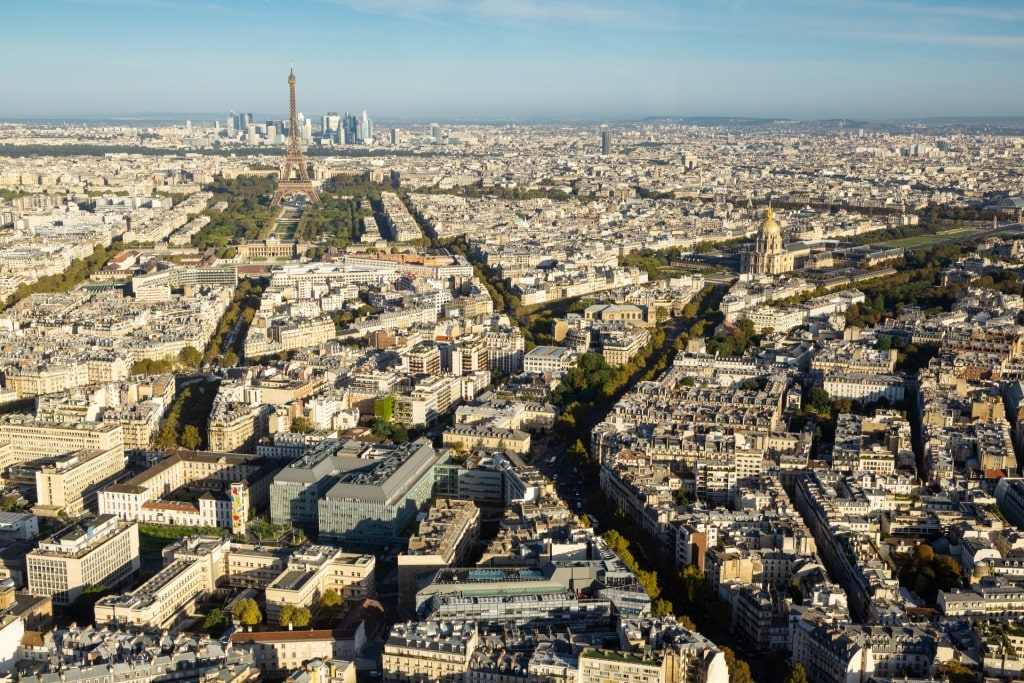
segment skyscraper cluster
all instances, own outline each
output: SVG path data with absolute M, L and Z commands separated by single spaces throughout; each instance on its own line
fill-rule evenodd
M 299 138 L 305 143 L 311 143 L 317 140 L 325 144 L 368 144 L 374 140 L 374 123 L 365 110 L 360 114 L 351 114 L 347 112 L 342 116 L 335 112 L 328 112 L 320 117 L 319 131 L 314 131 L 313 119 L 299 115 Z M 223 135 L 231 139 L 237 139 L 241 136 L 242 141 L 252 144 L 263 142 L 271 144 L 282 144 L 290 132 L 285 121 L 268 120 L 261 125 L 256 123 L 252 113 L 239 113 L 231 112 L 226 121 L 227 125 Z
M 346 112 L 342 120 L 342 129 L 345 144 L 367 143 L 373 141 L 373 121 L 369 118 L 364 108 L 361 115 L 350 114 Z

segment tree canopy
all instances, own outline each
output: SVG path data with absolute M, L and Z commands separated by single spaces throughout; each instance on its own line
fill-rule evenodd
M 211 184 L 207 185 L 204 189 L 213 193 L 210 206 L 225 200 L 229 206 L 222 211 L 207 210 L 206 214 L 211 221 L 192 237 L 192 244 L 201 248 L 212 247 L 223 249 L 229 244 L 237 244 L 244 241 L 264 238 L 272 227 L 276 211 L 269 206 L 277 182 L 275 178 L 242 175 L 230 180 L 218 175 Z
M 802 664 L 798 662 L 791 669 L 784 683 L 810 683 L 805 669 Z
M 193 369 L 199 367 L 202 360 L 202 353 L 197 349 L 191 346 L 186 346 L 178 353 L 178 360 L 187 367 Z
M 282 608 L 279 618 L 279 624 L 282 626 L 291 626 L 301 628 L 308 626 L 311 620 L 311 614 L 308 608 L 296 605 L 286 603 Z
M 190 424 L 185 426 L 182 434 L 180 440 L 182 447 L 191 450 L 195 450 L 202 444 L 202 437 L 197 426 Z
M 207 633 L 215 638 L 220 637 L 229 625 L 228 616 L 219 608 L 213 608 L 207 615 L 204 620 L 202 628 Z
M 39 277 L 35 282 L 20 284 L 17 288 L 8 298 L 0 310 L 11 306 L 28 296 L 32 294 L 48 292 L 69 292 L 93 273 L 97 271 L 111 258 L 124 249 L 124 244 L 120 242 L 115 242 L 106 248 L 98 244 L 94 248 L 92 254 L 85 258 L 74 259 L 68 267 L 61 273 Z
M 657 617 L 670 616 L 674 614 L 674 609 L 671 602 L 663 598 L 657 598 L 652 605 L 652 616 Z
M 927 543 L 920 543 L 910 555 L 903 553 L 897 553 L 892 557 L 897 566 L 897 575 L 901 585 L 917 593 L 926 603 L 934 604 L 940 590 L 947 591 L 959 586 L 961 569 L 959 563 L 950 555 L 936 555 L 933 549 Z
M 749 664 L 743 660 L 737 659 L 732 649 L 728 647 L 721 647 L 722 651 L 725 656 L 730 683 L 753 683 L 752 673 Z
M 344 603 L 342 598 L 338 592 L 333 588 L 329 588 L 322 593 L 319 600 L 319 609 L 321 613 L 329 616 L 333 616 L 339 613 Z
M 605 534 L 604 539 L 607 544 L 623 561 L 626 565 L 636 576 L 641 586 L 648 594 L 652 600 L 656 600 L 661 593 L 656 572 L 642 569 L 629 548 L 630 542 L 616 530 L 612 529 Z M 668 603 L 669 613 L 671 613 L 671 603 Z
M 973 683 L 974 677 L 972 670 L 957 660 L 947 660 L 939 665 L 936 669 L 935 674 L 936 678 L 945 680 L 951 683 Z
M 232 612 L 234 619 L 245 626 L 255 626 L 262 622 L 263 616 L 256 601 L 251 598 L 242 598 L 235 606 Z

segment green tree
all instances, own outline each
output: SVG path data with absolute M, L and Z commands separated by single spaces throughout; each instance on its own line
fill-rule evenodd
M 410 440 L 409 437 L 407 428 L 400 424 L 396 425 L 393 425 L 391 436 L 392 441 L 397 444 L 406 443 Z
M 809 683 L 806 671 L 802 664 L 798 662 L 791 669 L 784 682 L 785 683 Z
M 792 578 L 788 586 L 788 590 L 790 597 L 796 605 L 803 605 L 803 592 L 799 580 L 795 578 Z
M 935 675 L 938 679 L 942 679 L 952 683 L 973 683 L 974 677 L 972 670 L 957 660 L 948 660 L 936 667 Z
M 314 431 L 314 427 L 311 421 L 304 416 L 297 416 L 292 422 L 290 431 L 294 433 L 307 434 Z
M 947 578 L 951 578 L 955 579 L 961 574 L 961 568 L 958 562 L 952 557 L 948 555 L 943 555 L 935 558 L 933 565 L 937 576 Z
M 233 609 L 232 614 L 235 620 L 244 626 L 251 627 L 259 624 L 263 621 L 263 616 L 256 601 L 251 598 L 244 598 L 237 603 Z
M 221 359 L 221 365 L 224 367 L 232 367 L 238 364 L 239 359 L 237 355 L 234 351 L 230 349 L 224 353 Z
M 604 535 L 604 539 L 609 548 L 620 555 L 628 549 L 629 543 L 617 530 L 611 529 Z
M 656 617 L 671 616 L 675 612 L 671 602 L 663 598 L 658 598 L 653 602 L 652 609 L 652 616 Z
M 638 581 L 651 598 L 652 600 L 658 598 L 661 592 L 661 588 L 658 584 L 657 576 L 657 572 L 638 569 L 635 559 L 630 553 L 629 557 L 633 560 L 632 567 L 637 576 Z
M 220 637 L 229 625 L 228 616 L 219 608 L 213 608 L 205 618 L 202 627 L 205 632 L 216 638 Z
M 258 518 L 248 523 L 248 530 L 252 533 L 262 542 L 265 540 L 278 540 L 283 534 L 286 529 L 282 526 L 261 518 Z
M 685 507 L 689 505 L 690 501 L 686 492 L 684 488 L 680 486 L 680 488 L 676 490 L 674 495 L 678 505 Z
M 925 543 L 919 543 L 913 551 L 915 563 L 922 565 L 931 563 L 935 558 L 934 551 L 931 546 Z
M 286 603 L 282 608 L 279 619 L 279 623 L 282 627 L 287 626 L 301 628 L 308 626 L 311 620 L 311 614 L 309 609 L 301 606 Z
M 586 448 L 581 439 L 577 439 L 567 452 L 570 457 L 574 462 L 581 463 L 586 462 L 588 456 Z
M 380 439 L 386 439 L 391 437 L 393 426 L 389 421 L 378 416 L 373 422 L 371 426 L 371 431 L 372 435 Z
M 330 615 L 334 615 L 338 613 L 343 605 L 343 601 L 338 592 L 334 588 L 329 588 L 320 596 L 319 603 L 319 608 L 321 612 Z
M 828 410 L 831 403 L 830 397 L 827 391 L 821 387 L 812 387 L 807 393 L 806 403 L 811 408 L 820 413 Z
M 179 352 L 178 357 L 179 361 L 187 367 L 192 368 L 197 368 L 200 364 L 202 360 L 202 352 L 191 346 L 186 346 Z
M 154 442 L 155 447 L 162 449 L 168 449 L 177 446 L 177 431 L 173 420 L 167 419 L 163 424 Z
M 732 649 L 727 647 L 720 648 L 725 656 L 730 683 L 753 683 L 752 674 L 748 663 L 742 660 L 738 659 Z
M 558 416 L 553 427 L 553 433 L 558 440 L 563 443 L 568 443 L 577 433 L 578 427 L 576 419 L 571 410 L 565 409 Z
M 202 442 L 202 439 L 198 427 L 190 424 L 185 426 L 185 427 L 180 440 L 182 447 L 191 450 L 196 450 Z
M 15 493 L 16 494 L 5 494 L 0 501 L 0 510 L 8 512 L 19 512 L 25 509 L 27 503 L 20 495 Z

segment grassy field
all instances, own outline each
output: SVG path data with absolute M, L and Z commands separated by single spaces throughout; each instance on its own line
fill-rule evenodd
M 180 538 L 199 534 L 224 536 L 227 530 L 202 527 L 194 527 L 154 525 L 139 524 L 140 553 L 143 563 L 162 564 L 162 549 L 170 545 Z
M 971 236 L 980 231 L 976 229 L 965 229 L 957 231 L 930 235 L 924 235 L 881 243 L 880 246 L 897 247 L 905 248 L 912 247 L 918 247 L 941 242 L 952 239 L 956 239 Z

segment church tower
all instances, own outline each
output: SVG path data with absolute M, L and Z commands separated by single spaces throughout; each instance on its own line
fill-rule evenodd
M 759 229 L 755 244 L 754 250 L 749 256 L 747 272 L 753 275 L 778 275 L 793 269 L 792 259 L 783 248 L 781 227 L 774 217 L 774 212 L 769 204 L 766 216 Z

